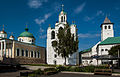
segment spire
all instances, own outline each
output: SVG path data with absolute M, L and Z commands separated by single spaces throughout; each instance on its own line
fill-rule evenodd
M 49 27 L 51 27 L 51 24 L 49 24 Z
M 28 25 L 26 24 L 25 32 L 26 31 L 28 31 Z
M 5 25 L 3 23 L 3 27 L 2 29 L 4 32 L 4 29 Z
M 64 11 L 64 5 L 62 3 L 61 7 L 62 5 L 62 11 Z
M 111 23 L 111 22 L 108 18 L 106 14 L 106 17 L 103 23 Z
M 75 24 L 75 21 L 72 21 L 72 24 Z

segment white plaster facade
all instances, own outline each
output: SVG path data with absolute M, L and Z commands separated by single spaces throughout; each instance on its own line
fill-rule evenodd
M 100 43 L 109 37 L 114 37 L 113 23 L 111 23 L 111 21 L 106 17 L 103 23 L 102 25 L 101 23 L 101 41 L 100 41 L 95 45 L 93 46 L 89 52 L 82 53 L 81 55 L 82 59 L 82 63 L 84 66 L 91 65 L 97 65 L 104 64 L 104 62 L 108 62 L 108 60 L 97 60 L 97 57 L 102 56 L 108 56 L 108 49 L 109 51 L 111 47 L 117 45 L 117 44 L 102 45 L 99 45 Z M 113 62 L 114 63 L 116 63 L 114 59 Z
M 46 48 L 47 52 L 47 64 L 51 64 L 64 65 L 65 59 L 64 61 L 64 57 L 63 59 L 60 55 L 59 57 L 58 55 L 54 50 L 52 46 L 52 41 L 57 40 L 58 40 L 57 35 L 58 31 L 60 28 L 64 28 L 65 24 L 67 24 L 67 14 L 62 10 L 59 15 L 59 21 L 55 24 L 55 28 L 54 29 L 49 26 L 47 32 L 47 50 Z M 69 65 L 76 65 L 77 57 L 76 55 L 79 53 L 77 52 L 75 53 L 68 58 L 66 60 L 66 64 Z M 73 36 L 76 36 L 76 26 L 77 25 L 73 24 L 69 27 L 71 28 L 71 33 L 75 35 Z M 53 33 L 53 37 L 52 35 Z

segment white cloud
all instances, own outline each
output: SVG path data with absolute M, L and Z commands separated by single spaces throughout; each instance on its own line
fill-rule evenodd
M 42 29 L 41 27 L 39 30 L 40 33 L 43 33 L 44 31 L 43 27 Z
M 93 17 L 85 16 L 84 20 L 87 21 L 89 21 L 95 18 Z
M 40 35 L 39 38 L 41 39 L 45 39 L 47 37 L 46 33 L 45 35 Z
M 30 8 L 37 8 L 41 7 L 44 2 L 48 2 L 48 0 L 29 0 L 28 4 Z
M 82 38 L 92 38 L 99 37 L 101 35 L 99 34 L 88 34 L 90 33 L 83 34 L 81 33 L 77 35 L 79 36 L 77 37 Z
M 77 7 L 74 11 L 76 14 L 82 12 L 82 11 L 84 8 L 86 4 L 86 2 L 83 3 Z
M 96 16 L 101 16 L 99 15 L 104 16 L 104 14 L 102 10 L 98 10 L 100 11 L 97 11 Z
M 52 14 L 53 13 L 47 13 L 47 15 L 46 13 L 42 19 L 38 18 L 35 19 L 36 24 L 39 24 L 40 25 L 46 21 Z
M 104 12 L 101 10 L 100 10 L 96 12 L 96 14 L 90 17 L 91 16 L 85 16 L 84 19 L 86 21 L 90 21 L 94 19 L 99 16 L 104 16 Z
M 120 10 L 120 8 L 119 7 L 115 7 L 115 10 Z

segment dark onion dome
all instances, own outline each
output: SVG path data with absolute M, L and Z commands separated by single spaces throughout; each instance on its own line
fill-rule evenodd
M 25 31 L 20 34 L 19 37 L 29 37 L 34 38 L 33 34 L 29 32 L 28 33 L 28 28 L 25 28 Z

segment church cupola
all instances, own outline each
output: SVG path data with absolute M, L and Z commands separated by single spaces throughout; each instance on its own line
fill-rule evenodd
M 65 11 L 64 13 L 64 8 L 63 10 L 64 5 L 62 5 L 62 10 L 59 15 L 59 23 L 63 23 L 66 24 L 67 22 L 67 15 Z
M 4 30 L 0 31 L 0 39 L 3 38 L 7 38 L 7 34 L 4 29 L 4 25 L 3 24 L 3 29 Z
M 28 32 L 28 28 L 26 27 L 24 32 L 21 33 L 18 38 L 18 41 L 26 43 L 34 44 L 35 43 L 35 39 L 32 33 Z
M 12 34 L 9 38 L 9 39 L 14 40 L 14 36 Z
M 107 16 L 106 17 L 104 21 L 101 25 L 101 41 L 103 41 L 109 37 L 114 37 L 114 36 L 113 23 L 109 20 Z
M 14 40 L 13 32 L 12 32 L 10 37 L 9 38 L 9 39 Z

